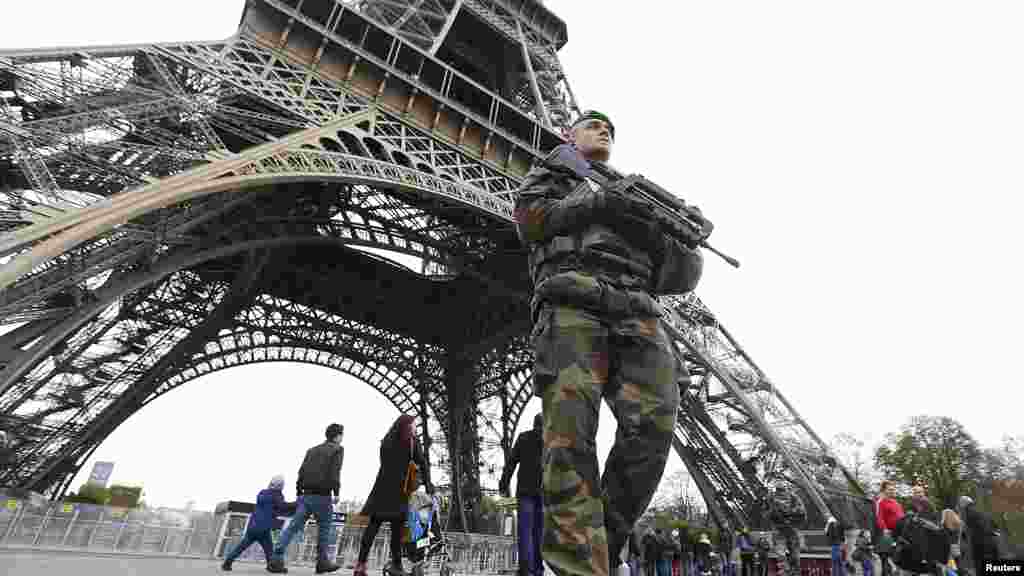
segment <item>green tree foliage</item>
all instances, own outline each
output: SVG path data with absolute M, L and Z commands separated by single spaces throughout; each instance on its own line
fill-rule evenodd
M 875 464 L 889 479 L 908 484 L 920 483 L 928 487 L 928 493 L 934 504 L 941 507 L 953 506 L 959 496 L 974 493 L 985 456 L 977 441 L 968 433 L 960 423 L 949 417 L 918 416 L 913 418 L 897 432 L 888 434 L 883 444 L 875 450 Z
M 74 503 L 81 503 L 99 505 L 108 505 L 111 496 L 109 489 L 100 486 L 88 484 L 83 484 L 76 493 L 69 494 L 64 499 L 65 502 Z

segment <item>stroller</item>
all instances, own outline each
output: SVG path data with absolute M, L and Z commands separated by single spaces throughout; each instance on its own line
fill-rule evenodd
M 432 497 L 422 492 L 416 492 L 411 495 L 406 516 L 406 523 L 402 538 L 402 554 L 412 565 L 410 576 L 423 576 L 428 563 L 437 560 L 440 566 L 440 576 L 452 576 L 453 570 L 448 564 L 450 558 L 448 541 L 442 530 L 438 529 L 439 536 L 435 536 L 431 530 L 435 519 L 440 517 L 440 505 L 436 495 Z M 386 563 L 383 572 L 387 575 L 387 565 Z

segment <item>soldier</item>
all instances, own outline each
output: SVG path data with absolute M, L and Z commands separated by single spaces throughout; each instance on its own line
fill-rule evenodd
M 800 576 L 800 537 L 797 529 L 806 521 L 806 510 L 794 487 L 788 482 L 778 481 L 771 491 L 769 506 L 769 519 L 778 533 L 782 536 L 785 547 L 785 575 L 790 576 Z
M 650 501 L 665 468 L 680 399 L 677 361 L 669 339 L 659 321 L 662 311 L 654 295 L 691 292 L 700 278 L 703 262 L 699 252 L 662 233 L 645 205 L 602 188 L 591 179 L 591 162 L 608 161 L 616 132 L 607 116 L 593 111 L 584 113 L 571 128 L 570 143 L 558 147 L 526 175 L 514 210 L 519 238 L 530 249 L 529 266 L 534 288 L 531 310 L 534 323 L 531 338 L 535 350 L 534 393 L 542 398 L 544 444 L 543 479 L 545 525 L 543 558 L 558 575 L 609 575 L 609 558 L 617 558 L 635 523 Z M 601 398 L 605 399 L 619 423 L 616 438 L 600 482 L 595 442 Z

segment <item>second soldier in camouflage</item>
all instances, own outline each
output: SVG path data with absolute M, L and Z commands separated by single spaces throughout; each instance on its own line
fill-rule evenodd
M 532 343 L 535 351 L 534 387 L 542 399 L 544 448 L 543 475 L 545 530 L 542 557 L 558 575 L 609 576 L 609 558 L 618 556 L 635 523 L 650 503 L 666 464 L 680 399 L 679 382 L 688 378 L 674 356 L 671 343 L 660 323 L 661 308 L 653 296 L 691 292 L 701 276 L 703 260 L 697 251 L 660 232 L 646 206 L 601 188 L 588 178 L 591 162 L 609 160 L 615 127 L 604 114 L 587 111 L 573 125 L 569 144 L 556 148 L 543 163 L 531 169 L 520 189 L 515 211 L 519 239 L 530 248 L 529 267 L 534 286 Z M 605 399 L 618 421 L 615 443 L 607 459 L 603 477 L 599 476 L 595 441 L 601 399 Z

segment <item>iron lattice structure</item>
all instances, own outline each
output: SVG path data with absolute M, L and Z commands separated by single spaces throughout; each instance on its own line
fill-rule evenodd
M 399 411 L 419 415 L 435 482 L 450 489 L 469 529 L 481 494 L 494 488 L 522 411 L 532 395 L 526 255 L 516 238 L 511 216 L 514 190 L 534 160 L 556 144 L 577 106 L 556 53 L 567 42 L 566 25 L 539 2 L 529 0 L 249 0 L 237 33 L 225 41 L 0 51 L 0 216 L 5 232 L 0 237 L 0 315 L 8 331 L 0 340 L 0 413 L 16 444 L 0 482 L 59 495 L 95 449 L 125 419 L 169 391 L 207 373 L 252 362 L 283 361 L 315 363 L 354 376 L 384 394 Z M 681 360 L 695 376 L 679 413 L 676 448 L 718 522 L 761 527 L 764 475 L 782 470 L 804 488 L 816 524 L 827 511 L 848 516 L 858 491 L 819 440 L 698 298 L 666 299 Z M 372 251 L 404 254 L 423 264 L 412 270 Z

